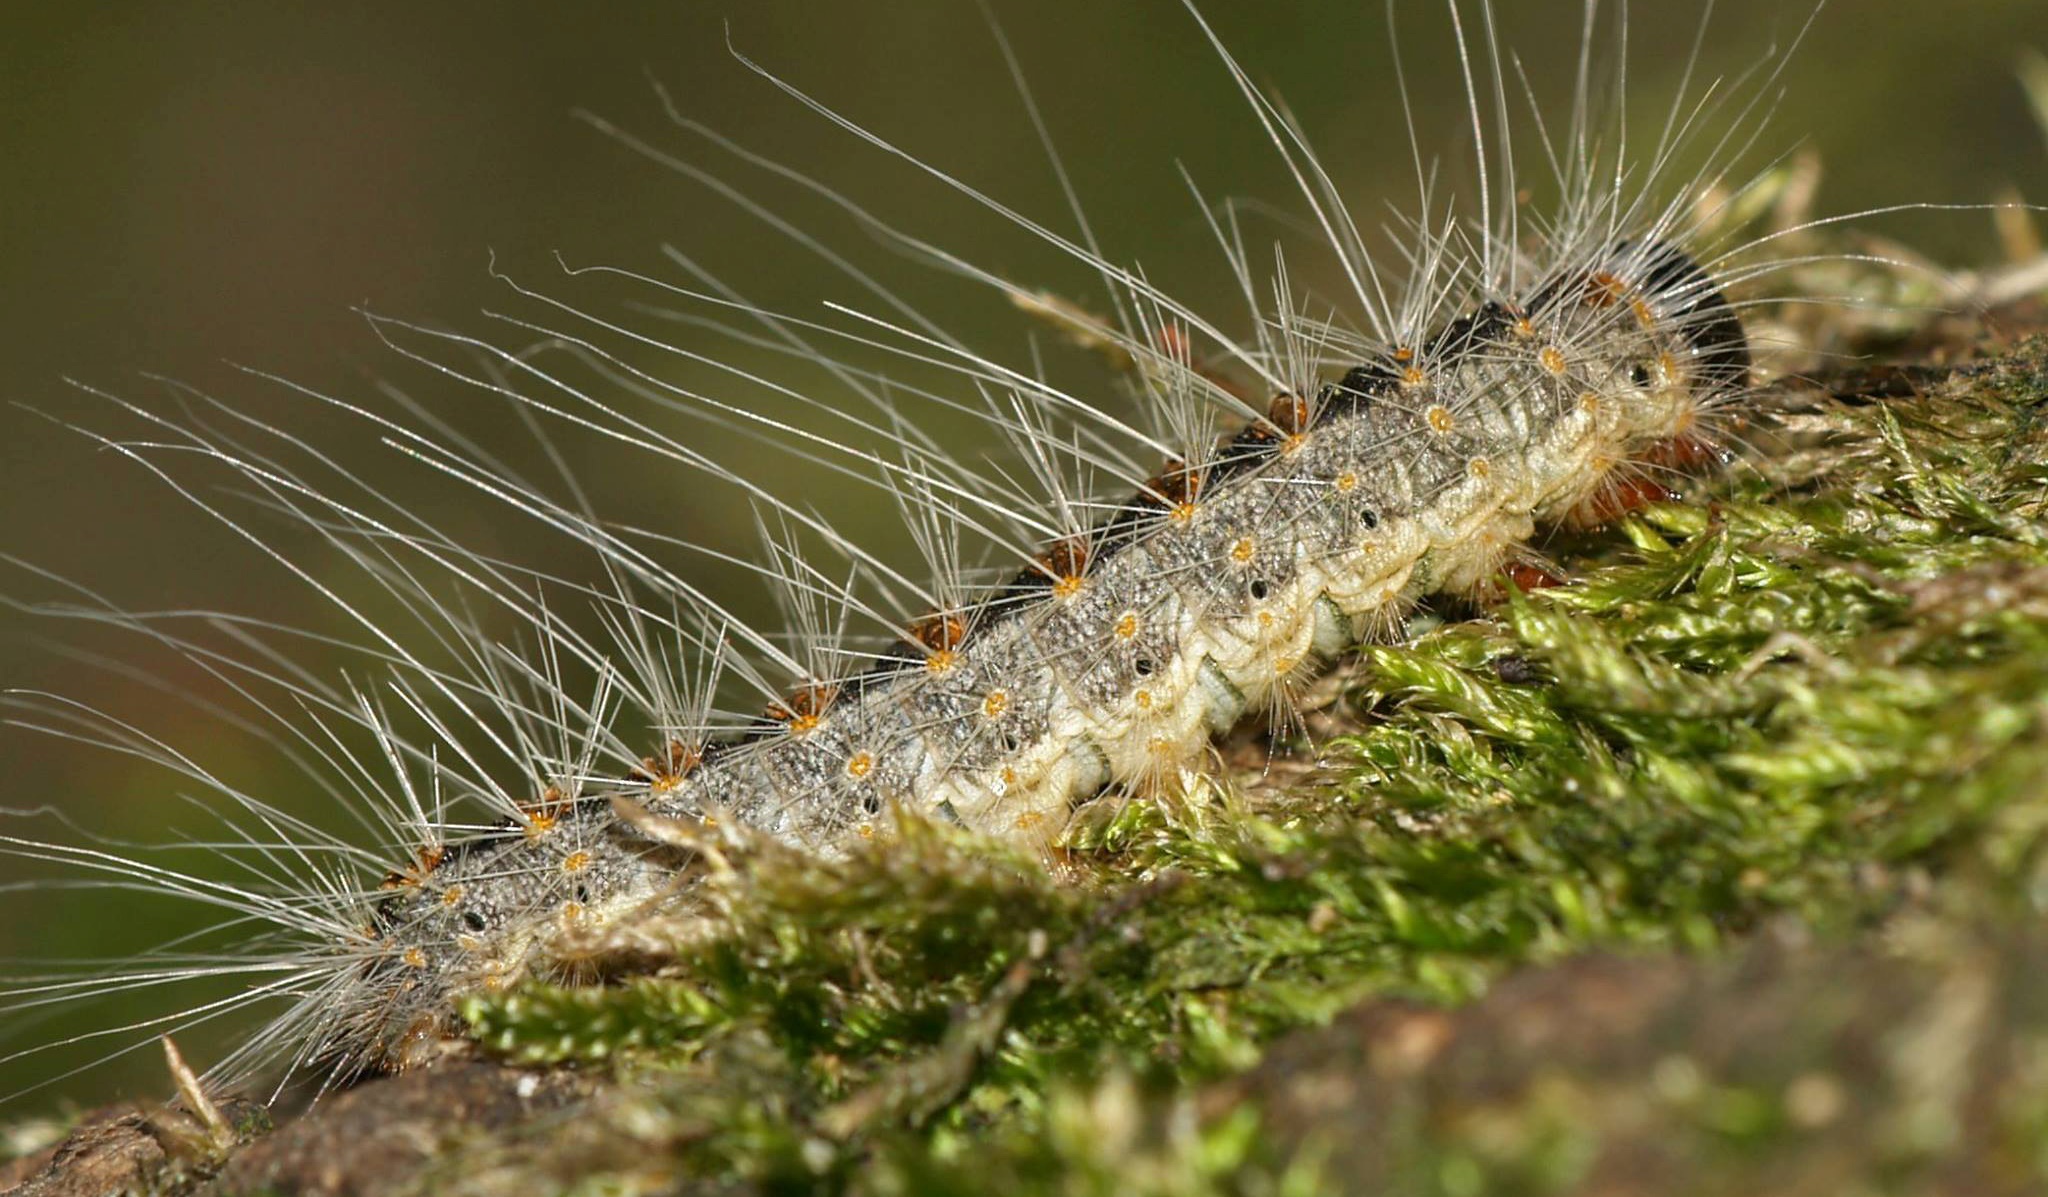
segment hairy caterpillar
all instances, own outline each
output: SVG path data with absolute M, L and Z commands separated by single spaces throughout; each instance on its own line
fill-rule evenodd
M 874 413 L 833 429 L 861 453 L 892 442 L 899 457 L 874 462 L 942 576 L 929 585 L 859 550 L 802 506 L 758 487 L 801 649 L 760 633 L 692 589 L 686 568 L 658 561 L 563 498 L 528 497 L 460 448 L 394 426 L 398 444 L 598 550 L 611 577 L 568 578 L 565 595 L 594 587 L 602 615 L 573 622 L 517 568 L 460 551 L 431 528 L 337 498 L 226 438 L 192 437 L 184 447 L 225 455 L 269 504 L 335 533 L 336 545 L 452 640 L 459 666 L 415 663 L 406 644 L 372 645 L 401 676 L 396 689 L 317 682 L 255 668 L 356 742 L 328 760 L 385 827 L 373 851 L 329 840 L 229 794 L 297 856 L 272 859 L 265 892 L 164 876 L 78 848 L 15 845 L 274 923 L 286 940 L 251 947 L 247 974 L 275 978 L 235 1000 L 281 997 L 291 1011 L 219 1073 L 226 1080 L 275 1058 L 332 1072 L 398 1062 L 439 1033 L 449 992 L 530 972 L 537 943 L 565 917 L 597 919 L 637 904 L 674 873 L 671 853 L 616 824 L 609 799 L 622 794 L 665 816 L 717 809 L 812 848 L 883 826 L 890 800 L 1002 834 L 1055 837 L 1070 798 L 1094 795 L 1105 781 L 1168 785 L 1208 735 L 1354 633 L 1375 631 L 1418 594 L 1482 584 L 1529 528 L 1586 506 L 1608 479 L 1742 395 L 1742 338 L 1718 289 L 1749 278 L 1724 255 L 1743 246 L 1690 246 L 1707 180 L 1690 172 L 1740 148 L 1753 131 L 1752 92 L 1706 111 L 1674 108 L 1670 142 L 1619 168 L 1592 101 L 1556 129 L 1558 207 L 1543 227 L 1524 225 L 1497 139 L 1482 140 L 1483 184 L 1452 224 L 1443 198 L 1427 193 L 1397 253 L 1374 269 L 1309 157 L 1272 110 L 1254 107 L 1309 184 L 1331 255 L 1351 276 L 1344 323 L 1268 279 L 1231 224 L 1217 225 L 1253 315 L 1206 320 L 1132 271 L 1099 261 L 1108 322 L 1079 330 L 1124 357 L 1147 399 L 1133 411 L 1040 380 L 1030 363 L 963 355 L 928 331 L 845 316 L 839 334 L 893 341 L 908 358 L 951 357 L 958 395 L 914 396 L 849 367 L 830 406 Z M 594 391 L 556 393 L 518 357 L 430 332 L 385 326 L 486 392 L 525 386 L 527 410 L 589 421 L 620 442 L 662 434 L 576 407 Z M 1055 485 L 1033 495 L 972 459 L 937 453 L 912 418 L 920 403 L 975 407 L 1018 444 L 1012 459 Z M 635 338 L 564 312 L 555 339 L 617 389 L 661 399 L 662 384 L 586 340 Z M 523 620 L 529 645 L 512 650 L 410 570 L 451 577 Z M 736 722 L 710 713 L 720 668 L 761 690 L 748 746 L 713 748 Z M 1475 110 L 1519 104 L 1513 77 L 1468 33 Z M 824 357 L 841 351 L 831 332 L 790 319 L 755 328 Z M 880 665 L 839 657 L 846 620 L 871 616 Z M 962 533 L 1012 550 L 979 575 L 957 562 Z M 848 463 L 814 433 L 775 428 L 816 466 Z M 709 394 L 673 397 L 742 429 L 753 416 Z M 717 472 L 718 460 L 675 438 L 653 442 L 665 455 Z M 24 1006 L 78 991 L 67 982 L 14 989 Z M 666 301 L 716 311 L 722 296 L 703 288 Z M 449 814 L 465 803 L 513 826 Z M 579 692 L 559 679 L 581 669 L 595 676 Z

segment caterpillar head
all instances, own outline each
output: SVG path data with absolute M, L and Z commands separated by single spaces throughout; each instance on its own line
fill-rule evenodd
M 1663 465 L 1699 464 L 1714 457 L 1703 421 L 1750 393 L 1751 355 L 1743 326 L 1713 276 L 1681 248 L 1668 241 L 1623 242 L 1594 269 L 1569 273 L 1542 287 L 1527 306 L 1540 328 L 1561 329 L 1564 349 L 1542 348 L 1550 372 L 1588 383 L 1591 401 L 1605 405 L 1606 429 L 1618 459 L 1645 460 Z M 1594 376 L 1581 380 L 1576 367 L 1586 363 Z
M 1751 356 L 1743 327 L 1714 277 L 1682 249 L 1664 240 L 1622 242 L 1589 268 L 1575 267 L 1553 276 L 1519 308 L 1500 318 L 1507 331 L 1491 335 L 1493 342 L 1531 356 L 1563 401 L 1575 397 L 1581 418 L 1579 452 L 1585 465 L 1571 485 L 1551 495 L 1536 514 L 1581 526 L 1599 525 L 1641 505 L 1677 497 L 1665 484 L 1676 476 L 1725 459 L 1715 427 L 1716 416 L 1751 393 Z
M 1661 319 L 1660 324 L 1682 341 L 1692 388 L 1710 398 L 1741 396 L 1751 385 L 1752 358 L 1743 326 L 1717 282 L 1689 255 L 1671 242 L 1648 242 L 1641 255 L 1643 278 L 1641 287 Z

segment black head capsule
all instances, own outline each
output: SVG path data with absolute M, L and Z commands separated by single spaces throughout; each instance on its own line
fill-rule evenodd
M 1749 387 L 1752 359 L 1743 326 L 1722 291 L 1692 257 L 1672 243 L 1657 240 L 1638 249 L 1624 243 L 1621 254 L 1640 258 L 1640 289 L 1668 323 L 1675 325 L 1691 352 L 1693 374 L 1701 391 L 1735 393 Z

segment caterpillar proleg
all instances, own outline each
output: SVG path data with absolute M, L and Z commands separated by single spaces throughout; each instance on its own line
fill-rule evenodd
M 319 632 L 228 615 L 127 611 L 128 596 L 69 591 L 61 613 L 126 628 L 185 664 L 187 683 L 268 714 L 221 716 L 221 728 L 291 758 L 337 813 L 315 820 L 214 768 L 210 753 L 54 695 L 15 694 L 15 721 L 156 762 L 200 792 L 216 823 L 190 847 L 227 865 L 212 874 L 63 824 L 65 803 L 12 796 L 43 815 L 0 823 L 0 847 L 50 878 L 219 911 L 203 947 L 8 977 L 0 1054 L 88 1058 L 259 1007 L 271 1018 L 204 1067 L 209 1086 L 265 1095 L 429 1063 L 460 1031 L 458 999 L 535 980 L 580 980 L 553 943 L 689 901 L 700 850 L 670 831 L 731 828 L 828 859 L 909 819 L 948 824 L 1049 856 L 1078 817 L 1179 792 L 1206 769 L 1211 741 L 1248 719 L 1285 721 L 1292 693 L 1358 642 L 1395 636 L 1417 603 L 1551 581 L 1533 536 L 1607 522 L 1734 446 L 1728 426 L 1763 381 L 1773 337 L 1755 317 L 1792 272 L 1857 256 L 1810 246 L 1832 220 L 1757 226 L 1785 171 L 1778 99 L 1813 11 L 1799 5 L 1741 73 L 1722 80 L 1686 68 L 1654 111 L 1628 108 L 1628 28 L 1646 9 L 1589 2 L 1557 12 L 1581 29 L 1573 60 L 1522 62 L 1486 2 L 1400 12 L 1379 159 L 1413 182 L 1397 216 L 1361 209 L 1285 106 L 1286 77 L 1241 61 L 1199 7 L 1171 11 L 1267 146 L 1273 190 L 1241 205 L 1192 183 L 1186 213 L 1228 301 L 1196 302 L 1152 279 L 1074 210 L 1025 213 L 813 92 L 782 62 L 757 65 L 742 23 L 734 56 L 760 102 L 808 110 L 873 165 L 966 206 L 1088 285 L 1076 294 L 974 252 L 695 122 L 684 87 L 664 81 L 668 142 L 600 126 L 809 250 L 855 299 L 771 307 L 679 245 L 646 271 L 565 260 L 561 273 L 502 270 L 506 303 L 482 333 L 371 314 L 407 393 L 349 396 L 254 371 L 249 382 L 382 441 L 376 462 L 339 459 L 292 421 L 173 386 L 171 411 L 96 381 L 82 384 L 90 414 L 61 413 L 218 524 L 323 611 Z M 759 537 L 758 552 L 606 513 L 599 479 L 511 463 L 436 415 L 442 404 L 490 404 L 509 425 L 607 444 L 623 471 L 658 473 L 680 506 L 713 502 Z M 985 349 L 732 181 L 743 172 L 793 188 L 875 245 L 1014 308 L 1027 337 Z M 52 1042 L 36 1039 L 35 1016 L 105 991 L 176 989 L 193 981 L 228 985 L 200 1003 Z M 374 470 L 419 470 L 506 530 L 472 548 L 431 511 L 385 497 Z M 1423 62 L 1458 79 L 1457 120 L 1406 110 L 1406 71 Z M 578 547 L 583 573 L 529 565 L 520 542 L 545 537 Z M 339 676 L 301 668 L 294 651 L 342 637 L 352 664 Z M 769 598 L 749 602 L 701 579 L 712 566 L 752 572 Z M 805 482 L 850 480 L 864 497 L 826 509 Z M 1690 46 L 1721 33 L 1708 5 Z M 894 512 L 887 546 L 868 507 Z M 1028 122 L 1016 152 L 1043 152 Z

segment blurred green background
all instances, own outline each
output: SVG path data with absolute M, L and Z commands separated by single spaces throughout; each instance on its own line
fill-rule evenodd
M 827 206 L 668 126 L 650 79 L 666 87 L 682 112 L 841 189 L 912 231 L 1015 278 L 1099 302 L 1074 266 L 806 111 L 733 60 L 724 38 L 800 87 L 1017 209 L 1068 229 L 1060 196 L 978 8 L 961 2 L 715 4 L 94 4 L 18 6 L 0 21 L 0 299 L 1 549 L 137 608 L 217 607 L 341 634 L 347 623 L 143 471 L 44 417 L 114 432 L 136 424 L 64 383 L 71 377 L 169 413 L 175 405 L 145 373 L 181 379 L 375 472 L 395 463 L 360 426 L 225 364 L 236 361 L 391 411 L 375 387 L 387 378 L 479 442 L 528 464 L 540 459 L 504 407 L 435 379 L 380 347 L 354 307 L 520 341 L 478 314 L 519 305 L 487 271 L 488 255 L 525 284 L 589 296 L 590 280 L 563 280 L 551 255 L 682 279 L 659 251 L 672 243 L 765 305 L 809 315 L 850 288 L 814 257 L 705 188 L 637 155 L 572 116 L 588 109 L 772 201 L 974 341 L 1015 350 L 1032 331 L 1000 303 L 893 255 Z M 1296 207 L 1290 186 L 1191 18 L 1174 2 L 994 4 L 1093 220 L 1111 254 L 1212 305 L 1230 296 L 1203 223 L 1174 168 L 1183 163 L 1208 194 Z M 1764 147 L 1811 144 L 1826 164 L 1822 212 L 1913 202 L 1982 203 L 2010 188 L 2048 202 L 2048 149 L 2013 74 L 2022 47 L 2048 45 L 2048 7 L 2039 0 L 1845 0 L 1822 12 L 1789 71 Z M 1412 177 L 1380 4 L 1205 3 L 1204 13 L 1257 80 L 1285 98 L 1362 216 L 1412 195 Z M 206 711 L 171 699 L 140 673 L 95 667 L 80 650 L 219 698 L 200 672 L 119 635 L 0 612 L 0 681 L 104 705 L 280 805 L 303 799 L 303 785 Z M 144 839 L 201 827 L 160 772 L 57 739 L 0 731 L 9 806 L 58 805 L 100 831 Z M 709 496 L 683 471 L 591 437 L 563 437 L 559 447 L 605 512 L 744 553 L 752 541 L 741 505 Z M 6 892 L 0 956 L 114 955 L 191 925 L 190 913 L 66 894 Z M 581 578 L 588 559 L 411 467 L 392 470 L 388 487 L 465 543 Z M 1418 125 L 1459 181 L 1465 119 L 1440 6 L 1399 3 Z M 1637 4 L 1630 95 L 1662 111 L 1691 40 L 1696 6 Z M 1738 73 L 1805 23 L 1806 6 L 1742 0 L 1718 6 L 1703 73 Z M 1552 98 L 1577 55 L 1577 5 L 1505 3 L 1502 36 Z M 1956 264 L 1980 264 L 1997 252 L 1986 214 L 1883 217 L 1870 225 Z M 161 1088 L 153 1059 L 121 1079 L 76 1077 L 0 1112 Z M 716 437 L 704 449 L 767 470 L 784 493 L 833 503 L 819 479 Z M 108 1026 L 103 1007 L 71 1023 L 11 1027 L 0 1056 L 61 1026 Z M 59 596 L 53 584 L 17 568 L 0 593 L 30 602 Z M 0 1066 L 0 1096 L 49 1071 L 34 1058 Z M 1296 284 L 1337 290 L 1327 266 L 1295 255 Z M 319 546 L 279 526 L 272 533 L 320 568 Z M 729 354 L 715 337 L 669 328 L 683 345 Z M 47 875 L 0 859 L 0 882 Z M 743 578 L 711 585 L 760 608 Z M 885 535 L 886 510 L 855 525 Z M 325 677 L 342 663 L 305 657 Z

